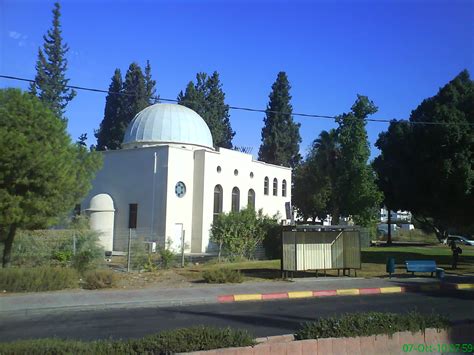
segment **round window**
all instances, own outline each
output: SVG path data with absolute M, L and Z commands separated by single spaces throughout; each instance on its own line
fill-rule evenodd
M 237 176 L 238 175 L 238 171 L 236 168 L 234 171 L 234 175 Z
M 217 166 L 217 172 L 220 173 L 221 171 L 221 167 L 219 166 Z
M 185 184 L 181 181 L 180 181 L 176 184 L 175 188 L 175 192 L 176 196 L 180 198 L 184 196 L 186 192 L 186 188 Z

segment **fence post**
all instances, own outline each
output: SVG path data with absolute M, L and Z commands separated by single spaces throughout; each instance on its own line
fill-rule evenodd
M 184 268 L 185 260 L 184 256 L 185 240 L 185 230 L 182 231 L 181 246 L 181 267 Z
M 130 227 L 129 232 L 128 246 L 127 261 L 127 272 L 130 272 L 130 268 L 131 254 L 131 244 L 132 234 L 132 230 Z

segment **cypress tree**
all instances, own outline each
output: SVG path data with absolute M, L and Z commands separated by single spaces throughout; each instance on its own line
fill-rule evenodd
M 178 103 L 187 107 L 198 113 L 204 120 L 210 129 L 215 147 L 232 148 L 232 139 L 235 134 L 231 127 L 229 111 L 229 107 L 225 102 L 225 94 L 222 89 L 222 85 L 220 81 L 218 72 L 214 72 L 210 77 L 205 73 L 198 73 L 196 76 L 196 83 L 189 82 L 184 93 L 181 91 L 178 97 Z
M 208 79 L 206 83 L 207 92 L 206 103 L 207 108 L 205 116 L 208 122 L 210 122 L 211 132 L 212 133 L 215 146 L 231 149 L 232 147 L 232 140 L 235 134 L 235 133 L 232 129 L 230 122 L 229 107 L 225 102 L 225 94 L 222 89 L 222 85 L 220 82 L 219 75 L 216 70 Z
M 149 61 L 148 59 L 146 64 L 145 71 L 145 82 L 146 94 L 148 101 L 150 105 L 160 102 L 158 97 L 156 97 L 156 81 L 152 79 L 151 72 L 151 66 Z
M 300 124 L 293 122 L 290 89 L 291 87 L 285 72 L 279 72 L 276 80 L 272 86 L 272 91 L 269 96 L 269 102 L 264 120 L 264 126 L 261 133 L 262 141 L 259 151 L 259 160 L 269 163 L 293 168 L 298 165 L 301 159 L 299 152 L 299 144 L 301 141 L 299 130 Z
M 123 85 L 123 94 L 120 99 L 120 109 L 117 122 L 114 126 L 114 130 L 118 131 L 113 135 L 121 144 L 126 130 L 129 124 L 137 113 L 149 106 L 149 102 L 146 87 L 145 78 L 141 69 L 137 63 L 132 63 L 127 71 Z
M 117 68 L 114 73 L 107 95 L 104 113 L 104 117 L 100 125 L 100 128 L 95 132 L 95 136 L 97 139 L 97 150 L 108 150 L 106 149 L 114 150 L 120 148 L 123 137 L 123 132 L 118 128 L 120 127 L 119 122 L 122 98 L 120 94 L 122 91 L 123 83 L 120 69 Z
M 76 94 L 75 91 L 66 87 L 69 81 L 65 75 L 68 63 L 66 56 L 69 49 L 66 43 L 63 43 L 61 32 L 60 16 L 61 16 L 59 3 L 55 3 L 53 11 L 53 23 L 52 27 L 43 38 L 44 40 L 44 45 L 43 49 L 39 48 L 36 70 L 35 83 L 30 85 L 30 93 L 39 97 L 41 101 L 49 107 L 57 117 L 65 121 L 64 112 L 68 102 L 72 100 Z

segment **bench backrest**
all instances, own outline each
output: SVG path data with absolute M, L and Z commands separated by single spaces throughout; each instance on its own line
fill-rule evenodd
M 436 270 L 436 262 L 433 260 L 410 260 L 405 262 L 408 270 L 418 271 L 425 270 Z

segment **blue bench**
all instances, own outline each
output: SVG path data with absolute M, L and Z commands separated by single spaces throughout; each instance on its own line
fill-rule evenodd
M 432 278 L 433 274 L 433 273 L 437 271 L 437 266 L 435 261 L 433 260 L 412 260 L 408 261 L 405 261 L 407 272 L 411 272 L 413 276 L 415 272 L 430 272 Z

